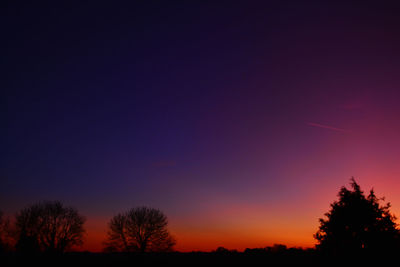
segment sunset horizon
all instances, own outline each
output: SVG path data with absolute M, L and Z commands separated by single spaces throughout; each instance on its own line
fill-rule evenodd
M 4 251 L 12 260 L 26 253 L 94 252 L 93 257 L 124 259 L 123 253 L 166 252 L 159 257 L 175 257 L 167 252 L 209 252 L 202 259 L 226 254 L 231 262 L 258 261 L 258 253 L 279 263 L 282 257 L 290 262 L 313 260 L 334 255 L 377 255 L 384 250 L 400 251 L 400 222 L 395 216 L 400 216 L 400 9 L 399 3 L 371 1 L 290 1 L 131 1 L 126 3 L 101 1 L 36 3 L 6 1 L 1 7 L 4 36 L 1 149 L 0 178 L 0 254 Z
M 305 249 L 314 248 L 318 241 L 313 237 L 318 228 L 320 218 L 324 218 L 332 203 L 338 199 L 338 191 L 343 186 L 348 187 L 350 178 L 354 177 L 358 183 L 362 180 L 352 176 L 348 179 L 344 179 L 342 185 L 324 194 L 326 198 L 326 203 L 321 202 L 310 205 L 310 209 L 301 208 L 301 213 L 307 213 L 308 216 L 285 215 L 285 212 L 280 212 L 270 206 L 274 213 L 267 213 L 268 207 L 258 206 L 247 207 L 234 206 L 239 210 L 229 211 L 226 207 L 220 207 L 220 213 L 217 209 L 206 215 L 197 215 L 206 217 L 208 221 L 217 222 L 212 224 L 202 221 L 197 217 L 178 218 L 167 215 L 171 232 L 176 239 L 177 243 L 174 250 L 180 252 L 194 252 L 198 251 L 209 252 L 215 251 L 219 247 L 242 252 L 246 249 L 262 248 L 271 247 L 275 245 L 284 245 L 290 248 L 300 248 Z M 84 242 L 82 246 L 74 247 L 71 251 L 100 253 L 104 251 L 105 247 L 104 243 L 107 239 L 108 224 L 112 216 L 124 211 L 120 210 L 115 212 L 104 218 L 89 217 L 82 213 L 86 217 Z M 392 210 L 394 215 L 400 214 L 388 195 L 380 193 L 376 186 L 367 187 L 360 183 L 362 189 L 366 194 L 373 188 L 379 197 L 384 197 L 386 202 L 392 203 Z M 28 203 L 23 207 L 41 202 L 37 201 L 32 203 Z M 7 213 L 12 219 L 15 213 Z M 315 215 L 310 212 L 311 208 L 315 210 Z M 72 206 L 80 211 L 83 211 L 77 206 Z M 148 205 L 143 205 L 152 208 L 158 208 Z M 292 206 L 297 207 L 296 202 Z M 396 222 L 399 222 L 397 215 Z M 315 202 L 320 201 L 315 198 Z

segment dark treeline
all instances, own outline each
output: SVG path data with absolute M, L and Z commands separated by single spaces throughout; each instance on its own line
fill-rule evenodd
M 8 218 L 0 211 L 0 255 L 5 266 L 28 265 L 36 261 L 43 265 L 52 265 L 56 262 L 58 266 L 83 265 L 111 266 L 134 263 L 140 265 L 166 265 L 164 264 L 199 266 L 214 264 L 225 265 L 251 265 L 261 263 L 273 265 L 287 265 L 302 264 L 313 265 L 342 264 L 344 259 L 352 259 L 355 264 L 391 261 L 400 251 L 400 232 L 396 223 L 396 218 L 390 211 L 390 203 L 381 203 L 384 198 L 378 198 L 372 189 L 367 196 L 353 178 L 349 189 L 343 186 L 338 193 L 338 200 L 333 202 L 330 209 L 320 221 L 319 228 L 314 236 L 317 241 L 316 247 L 307 249 L 297 248 L 288 248 L 284 245 L 261 248 L 249 248 L 241 252 L 220 247 L 211 252 L 197 252 L 185 253 L 174 251 L 175 239 L 169 232 L 167 218 L 160 210 L 146 207 L 136 207 L 112 217 L 108 224 L 108 236 L 104 243 L 104 253 L 71 252 L 83 244 L 85 231 L 84 226 L 86 219 L 74 208 L 65 206 L 59 201 L 38 203 L 27 207 L 18 212 L 14 218 Z

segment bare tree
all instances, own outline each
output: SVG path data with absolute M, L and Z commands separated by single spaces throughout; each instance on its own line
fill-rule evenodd
M 108 227 L 108 240 L 105 242 L 106 250 L 111 251 L 138 252 L 154 252 L 171 251 L 176 242 L 167 229 L 168 223 L 167 217 L 159 210 L 145 207 L 139 207 L 137 208 L 133 208 L 127 212 L 114 216 L 110 221 Z
M 18 250 L 31 252 L 32 251 L 57 252 L 63 252 L 73 246 L 83 244 L 83 236 L 85 231 L 83 227 L 85 221 L 84 217 L 80 215 L 76 209 L 69 207 L 65 207 L 61 202 L 57 201 L 51 202 L 49 201 L 36 204 L 23 209 L 16 215 L 16 230 L 17 242 L 16 246 Z
M 9 218 L 6 217 L 2 211 L 0 211 L 0 253 L 3 252 L 10 250 L 11 246 L 11 235 L 10 222 Z

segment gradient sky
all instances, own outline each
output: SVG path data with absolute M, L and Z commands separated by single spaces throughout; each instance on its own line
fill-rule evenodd
M 307 247 L 313 246 L 319 218 L 328 210 L 340 187 L 347 184 L 353 175 L 366 192 L 373 186 L 378 196 L 385 196 L 393 205 L 392 211 L 400 217 L 400 6 L 364 1 L 339 3 L 324 1 L 259 1 L 222 1 L 140 2 L 128 5 L 96 1 L 77 4 L 52 3 L 46 6 L 35 3 L 22 4 L 11 1 L 1 4 L 2 45 L 1 114 L 0 209 L 11 215 L 23 207 L 41 200 L 60 200 L 75 207 L 87 217 L 87 237 L 83 249 L 101 251 L 108 220 L 117 213 L 139 205 L 160 208 L 169 218 L 171 232 L 177 237 L 177 250 L 212 250 L 219 246 L 230 248 L 262 247 L 276 243 Z

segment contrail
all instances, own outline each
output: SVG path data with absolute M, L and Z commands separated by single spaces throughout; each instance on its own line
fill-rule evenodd
M 348 133 L 351 131 L 343 129 L 334 127 L 332 126 L 320 124 L 318 123 L 308 122 L 307 125 L 311 125 L 310 126 L 322 128 L 336 131 L 347 133 Z

